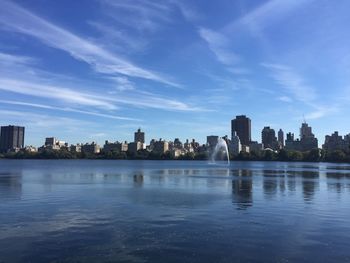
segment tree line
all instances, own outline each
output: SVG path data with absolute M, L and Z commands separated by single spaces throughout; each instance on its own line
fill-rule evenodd
M 111 151 L 94 154 L 90 153 L 83 153 L 71 152 L 64 149 L 59 150 L 46 150 L 38 152 L 34 152 L 20 151 L 16 153 L 12 153 L 0 154 L 0 158 L 15 159 L 114 159 L 137 160 L 208 160 L 210 154 L 206 153 L 187 153 L 178 157 L 174 157 L 170 152 L 160 153 L 150 152 L 146 150 L 140 150 L 136 153 L 130 152 L 125 152 Z M 350 152 L 341 150 L 329 151 L 315 149 L 305 152 L 295 151 L 283 149 L 277 152 L 270 151 L 252 152 L 248 153 L 242 152 L 236 156 L 230 155 L 230 160 L 249 161 L 275 161 L 298 162 L 343 162 L 350 163 Z

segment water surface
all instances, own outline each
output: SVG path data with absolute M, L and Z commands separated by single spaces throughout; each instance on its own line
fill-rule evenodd
M 220 165 L 210 165 L 206 162 L 176 161 L 116 161 L 82 160 L 0 160 L 0 262 L 350 262 L 350 165 L 334 164 L 264 162 L 233 162 L 230 166 Z

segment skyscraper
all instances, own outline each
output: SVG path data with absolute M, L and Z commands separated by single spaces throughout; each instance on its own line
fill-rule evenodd
M 229 152 L 234 155 L 238 155 L 241 151 L 241 145 L 239 137 L 235 134 L 237 133 L 235 131 L 232 135 L 231 141 L 230 142 L 228 146 L 229 146 Z
M 303 122 L 301 127 L 300 130 L 300 139 L 302 151 L 307 151 L 318 148 L 318 141 L 314 134 L 312 132 L 312 127 L 308 126 L 309 125 L 305 122 Z
M 314 134 L 312 132 L 312 128 L 308 126 L 309 125 L 305 122 L 303 123 L 302 124 L 302 125 L 300 129 L 300 139 L 311 137 L 314 137 Z
M 234 132 L 236 132 L 239 138 L 242 145 L 246 145 L 247 146 L 250 144 L 251 140 L 251 122 L 250 118 L 249 118 L 244 115 L 239 115 L 241 116 L 236 116 L 236 118 L 231 121 L 231 138 L 234 137 Z
M 24 137 L 25 129 L 24 127 L 16 126 L 8 125 L 10 126 L 2 126 L 1 128 L 0 143 L 0 152 L 6 152 L 13 149 L 19 148 L 23 148 L 24 146 Z
M 309 151 L 313 149 L 317 149 L 318 147 L 318 141 L 317 139 L 312 132 L 312 128 L 305 122 L 301 125 L 300 132 L 300 139 L 294 140 L 294 134 L 288 133 L 287 136 L 286 145 L 286 149 L 290 150 L 305 151 Z
M 267 148 L 271 148 L 272 149 L 277 150 L 278 146 L 277 139 L 275 135 L 275 130 L 267 126 L 268 127 L 264 127 L 261 134 L 262 134 L 262 142 L 265 149 Z
M 143 131 L 142 133 L 140 127 L 137 131 L 137 132 L 134 133 L 134 141 L 135 143 L 140 142 L 143 144 L 145 143 L 145 134 Z
M 278 132 L 278 141 L 280 148 L 283 148 L 284 146 L 284 133 L 282 129 L 281 128 Z

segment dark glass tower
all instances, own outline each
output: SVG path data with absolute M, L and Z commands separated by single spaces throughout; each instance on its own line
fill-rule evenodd
M 24 146 L 24 139 L 25 129 L 24 127 L 16 126 L 8 125 L 10 126 L 2 126 L 1 128 L 0 143 L 0 152 L 6 152 L 12 149 L 17 148 L 23 148 Z
M 236 116 L 236 118 L 231 121 L 231 137 L 233 136 L 234 132 L 236 132 L 240 140 L 242 145 L 244 145 L 249 146 L 249 145 L 251 141 L 251 122 L 250 118 L 249 118 L 244 115 L 239 115 L 241 116 Z

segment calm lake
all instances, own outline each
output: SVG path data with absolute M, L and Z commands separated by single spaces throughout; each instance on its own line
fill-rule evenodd
M 350 165 L 339 164 L 261 162 L 233 162 L 228 166 L 221 164 L 214 165 L 198 161 L 117 161 L 83 160 L 0 160 L 0 262 L 196 262 L 350 262 Z

